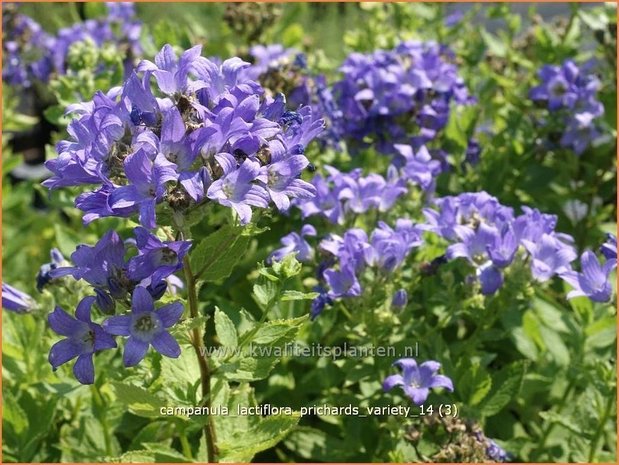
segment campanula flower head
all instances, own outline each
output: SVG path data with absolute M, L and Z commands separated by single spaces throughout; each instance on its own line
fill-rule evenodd
M 390 167 L 386 178 L 373 172 L 364 177 L 358 168 L 348 173 L 342 172 L 333 167 L 327 165 L 325 169 L 329 176 L 316 175 L 311 182 L 315 189 L 315 196 L 305 199 L 300 199 L 293 204 L 301 210 L 303 218 L 317 215 L 325 218 L 330 222 L 336 224 L 343 224 L 346 218 L 354 214 L 364 213 L 371 210 L 388 211 L 398 199 L 408 191 L 405 181 L 399 176 L 395 167 Z
M 306 224 L 301 229 L 300 233 L 293 232 L 281 238 L 280 242 L 282 243 L 283 247 L 272 252 L 269 257 L 269 261 L 281 261 L 286 256 L 292 253 L 295 253 L 296 259 L 301 262 L 307 262 L 312 260 L 314 256 L 314 250 L 311 246 L 304 238 L 310 236 L 312 237 L 317 235 L 316 229 L 312 225 Z
M 490 459 L 496 462 L 506 462 L 509 458 L 509 454 L 500 446 L 492 439 L 487 439 L 487 443 L 486 454 Z
M 77 280 L 83 279 L 96 290 L 98 307 L 108 309 L 113 306 L 110 297 L 116 300 L 126 300 L 139 283 L 148 286 L 156 296 L 156 290 L 167 289 L 164 280 L 182 267 L 182 260 L 189 249 L 190 243 L 186 241 L 162 241 L 142 227 L 134 229 L 135 240 L 125 241 L 113 230 L 108 231 L 94 246 L 79 245 L 71 257 L 72 264 L 62 266 L 50 271 L 50 277 L 57 278 L 70 275 Z M 138 254 L 127 259 L 129 243 L 134 243 L 138 250 Z
M 35 301 L 31 296 L 9 284 L 2 282 L 2 308 L 18 313 L 26 313 L 31 311 L 35 305 Z
M 3 31 L 4 35 L 2 43 L 3 47 L 3 59 L 2 80 L 10 85 L 21 86 L 27 88 L 31 86 L 34 81 L 46 82 L 52 70 L 52 61 L 47 51 L 53 42 L 53 37 L 44 31 L 41 25 L 26 15 L 6 10 L 3 14 Z
M 422 244 L 421 231 L 410 219 L 398 219 L 393 227 L 381 221 L 369 236 L 362 228 L 352 228 L 346 231 L 343 236 L 331 234 L 324 238 L 319 245 L 319 249 L 324 260 L 318 269 L 318 279 L 325 285 L 321 288 L 326 290 L 326 294 L 332 302 L 339 298 L 352 298 L 360 296 L 365 289 L 364 274 L 366 270 L 370 269 L 385 276 L 389 275 L 402 266 L 405 260 L 415 248 Z M 317 308 L 323 309 L 326 298 L 319 296 L 314 302 Z
M 597 120 L 604 114 L 604 107 L 597 99 L 597 93 L 600 87 L 599 79 L 590 71 L 591 65 L 587 64 L 579 67 L 573 60 L 567 60 L 560 66 L 544 65 L 538 73 L 541 83 L 530 90 L 529 96 L 534 102 L 546 106 L 550 112 L 559 118 L 564 129 L 560 138 L 560 146 L 573 150 L 578 155 L 582 154 L 601 134 L 597 126 Z
M 191 247 L 191 243 L 187 241 L 172 241 L 164 242 L 144 228 L 138 226 L 134 231 L 136 246 L 139 254 L 131 258 L 128 263 L 128 275 L 131 279 L 139 282 L 148 278 L 153 283 L 159 283 L 182 268 L 183 264 L 183 259 Z
M 613 290 L 609 277 L 610 273 L 616 268 L 617 264 L 616 259 L 608 259 L 603 265 L 592 251 L 585 251 L 581 257 L 581 272 L 577 272 L 571 270 L 561 273 L 560 277 L 572 286 L 573 290 L 568 293 L 567 298 L 570 299 L 581 296 L 586 296 L 591 300 L 597 302 L 607 302 L 611 299 Z
M 307 64 L 305 55 L 294 48 L 287 48 L 280 44 L 272 44 L 268 45 L 253 45 L 249 51 L 254 63 L 243 71 L 244 77 L 260 83 L 266 91 L 272 94 L 283 93 L 287 96 L 290 107 L 296 109 L 302 105 L 311 105 L 312 84 L 311 79 L 306 70 Z
M 427 222 L 419 226 L 422 230 L 431 231 L 450 242 L 446 250 L 445 257 L 450 260 L 465 258 L 475 269 L 475 277 L 480 282 L 482 295 L 491 295 L 498 291 L 504 283 L 504 269 L 510 267 L 515 260 L 523 260 L 528 255 L 532 277 L 539 282 L 545 282 L 555 275 L 563 273 L 571 269 L 570 264 L 577 256 L 570 236 L 555 231 L 557 219 L 554 215 L 544 214 L 535 209 L 523 206 L 521 215 L 515 216 L 512 208 L 500 204 L 497 199 L 484 192 L 463 194 L 434 199 L 434 207 L 422 210 Z
M 179 302 L 171 303 L 156 309 L 151 295 L 145 288 L 138 286 L 133 293 L 130 314 L 111 317 L 104 321 L 103 328 L 110 334 L 127 337 L 123 357 L 124 365 L 128 367 L 137 365 L 145 356 L 150 344 L 158 352 L 168 357 L 176 358 L 182 353 L 178 343 L 167 330 L 179 320 L 183 312 L 183 305 Z
M 243 72 L 250 64 L 236 57 L 217 63 L 201 56 L 201 46 L 196 46 L 178 55 L 172 46 L 166 44 L 153 61 L 143 61 L 120 88 L 97 94 L 91 102 L 72 106 L 69 110 L 75 117 L 67 127 L 71 139 L 57 143 L 58 158 L 46 162 L 53 176 L 43 184 L 52 189 L 76 185 L 91 185 L 94 189 L 83 193 L 76 199 L 76 206 L 84 212 L 85 223 L 107 216 L 128 217 L 137 215 L 142 226 L 150 230 L 160 225 L 156 212 L 160 209 L 171 209 L 181 223 L 186 210 L 213 201 L 234 210 L 243 225 L 252 219 L 252 208 L 266 208 L 272 203 L 280 210 L 287 210 L 292 198 L 311 198 L 315 193 L 315 187 L 299 178 L 309 163 L 304 149 L 324 128 L 323 121 L 314 117 L 309 106 L 294 112 L 287 110 L 284 95 L 268 96 L 258 83 L 246 77 Z
M 401 386 L 405 394 L 417 405 L 422 405 L 427 399 L 431 389 L 438 388 L 444 388 L 453 393 L 454 388 L 451 379 L 443 375 L 437 374 L 441 366 L 437 361 L 428 361 L 424 362 L 419 365 L 415 359 L 409 358 L 404 358 L 396 361 L 394 365 L 401 369 L 403 373 L 388 376 L 383 382 L 383 387 L 384 391 L 389 391 L 397 386 Z
M 60 29 L 54 34 L 46 33 L 39 24 L 24 14 L 13 14 L 6 12 L 3 16 L 3 29 L 7 35 L 7 40 L 3 40 L 3 80 L 14 86 L 30 87 L 36 81 L 47 83 L 51 77 L 66 74 L 67 65 L 72 48 L 77 44 L 87 41 L 91 42 L 97 47 L 102 47 L 106 44 L 113 44 L 117 46 L 116 50 L 122 52 L 126 69 L 130 66 L 134 57 L 141 55 L 142 51 L 140 43 L 141 23 L 136 19 L 132 3 L 106 3 L 108 14 L 104 17 L 83 21 Z
M 400 44 L 392 50 L 379 50 L 369 54 L 353 53 L 349 55 L 340 68 L 343 77 L 333 85 L 334 101 L 340 116 L 330 123 L 337 128 L 334 132 L 344 137 L 352 150 L 363 148 L 368 140 L 373 140 L 380 152 L 394 154 L 393 143 L 410 143 L 415 140 L 415 145 L 421 145 L 435 138 L 438 132 L 447 124 L 451 102 L 466 104 L 471 102 L 466 87 L 453 62 L 453 55 L 446 47 L 430 42 L 407 41 Z
M 73 372 L 78 381 L 83 384 L 92 384 L 94 380 L 94 372 L 93 355 L 98 351 L 115 348 L 116 344 L 114 338 L 99 325 L 91 321 L 91 307 L 95 301 L 95 297 L 86 297 L 78 304 L 75 314 L 75 318 L 66 313 L 62 308 L 58 307 L 48 316 L 49 325 L 54 331 L 65 338 L 53 345 L 49 354 L 49 361 L 55 371 L 61 365 L 77 357 L 77 359 L 73 367 Z

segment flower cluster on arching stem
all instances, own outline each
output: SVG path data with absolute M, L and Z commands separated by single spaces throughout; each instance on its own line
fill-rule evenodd
M 185 240 L 163 241 L 150 231 L 168 225 L 179 231 L 186 231 L 189 214 L 207 204 L 218 204 L 233 210 L 242 226 L 252 221 L 252 208 L 268 208 L 271 204 L 281 211 L 288 211 L 292 199 L 306 199 L 316 194 L 314 186 L 300 178 L 309 161 L 304 153 L 307 145 L 323 129 L 323 122 L 313 116 L 309 105 L 290 112 L 283 94 L 267 95 L 259 84 L 248 77 L 248 63 L 234 57 L 218 64 L 201 56 L 201 46 L 194 47 L 177 56 L 171 45 L 165 45 L 152 62 L 143 60 L 121 87 L 97 93 L 92 101 L 73 105 L 66 111 L 74 117 L 67 129 L 71 138 L 57 143 L 58 157 L 45 163 L 54 175 L 42 183 L 51 189 L 73 186 L 88 186 L 75 200 L 86 224 L 103 217 L 138 217 L 141 226 L 134 229 L 134 238 L 123 241 L 116 232 L 110 231 L 94 246 L 81 245 L 72 255 L 70 266 L 62 266 L 60 257 L 43 267 L 37 279 L 40 287 L 67 276 L 86 281 L 95 294 L 84 299 L 75 332 L 58 332 L 68 338 L 56 344 L 50 360 L 54 368 L 76 357 L 75 374 L 81 382 L 91 382 L 93 376 L 91 355 L 98 350 L 112 347 L 108 338 L 114 336 L 127 337 L 123 358 L 126 366 L 133 366 L 141 361 L 150 346 L 163 355 L 177 358 L 181 349 L 167 330 L 181 318 L 183 307 L 178 302 L 157 309 L 154 304 L 166 291 L 181 286 L 174 274 L 181 269 L 191 243 Z M 100 325 L 91 321 L 90 309 L 94 303 L 102 315 L 112 315 Z M 62 309 L 56 309 L 54 315 L 66 315 Z M 131 311 L 119 315 L 119 309 Z M 105 346 L 97 344 L 102 337 Z
M 125 366 L 133 366 L 143 359 L 150 345 L 162 355 L 175 358 L 180 355 L 180 347 L 168 331 L 182 316 L 183 306 L 180 300 L 155 309 L 155 302 L 163 296 L 166 291 L 181 285 L 174 274 L 182 268 L 182 262 L 191 245 L 190 241 L 163 241 L 143 227 L 136 227 L 132 238 L 124 240 L 114 231 L 110 230 L 94 246 L 80 245 L 71 256 L 70 262 L 58 257 L 54 266 L 44 265 L 39 273 L 41 288 L 69 276 L 76 280 L 83 280 L 91 287 L 93 294 L 80 300 L 74 317 L 58 306 L 48 317 L 50 328 L 65 338 L 55 344 L 50 351 L 49 361 L 54 369 L 77 357 L 73 370 L 76 377 L 82 384 L 91 384 L 94 380 L 93 356 L 96 352 L 117 347 L 115 336 L 127 336 L 123 358 Z M 100 324 L 93 321 L 93 306 L 100 317 L 108 317 Z

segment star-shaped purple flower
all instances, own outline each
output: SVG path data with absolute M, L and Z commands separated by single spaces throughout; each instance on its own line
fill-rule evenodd
M 175 302 L 156 309 L 151 295 L 144 287 L 138 286 L 134 291 L 132 298 L 132 310 L 130 314 L 112 317 L 103 322 L 103 328 L 110 334 L 122 336 L 128 336 L 124 351 L 123 360 L 126 367 L 135 366 L 143 359 L 150 345 L 160 354 L 176 359 L 182 352 L 178 343 L 167 330 L 180 319 L 183 312 L 183 305 L 179 302 Z
M 254 183 L 260 172 L 260 164 L 247 158 L 237 169 L 237 163 L 234 157 L 227 153 L 219 153 L 216 158 L 223 171 L 224 175 L 219 179 L 212 183 L 207 192 L 207 196 L 212 199 L 225 206 L 231 207 L 238 213 L 241 224 L 246 224 L 251 221 L 252 213 L 250 206 L 267 208 L 269 199 L 268 194 L 264 188 Z
M 405 393 L 416 405 L 422 405 L 426 400 L 429 394 L 430 389 L 441 387 L 453 392 L 453 384 L 450 378 L 437 374 L 441 364 L 435 361 L 426 361 L 419 366 L 414 358 L 402 358 L 393 363 L 402 370 L 402 374 L 390 375 L 383 382 L 383 387 L 384 391 L 389 391 L 396 386 L 402 386 Z
M 191 246 L 190 241 L 176 241 L 166 242 L 162 241 L 145 229 L 141 227 L 134 228 L 134 234 L 136 238 L 136 245 L 138 249 L 138 255 L 130 259 L 128 263 L 128 275 L 130 279 L 138 282 L 150 277 L 152 283 L 158 283 L 177 271 L 182 268 L 182 261 Z
M 612 286 L 608 279 L 609 275 L 612 270 L 616 268 L 616 259 L 607 260 L 603 266 L 593 252 L 589 251 L 585 251 L 581 257 L 581 272 L 569 271 L 560 274 L 560 277 L 571 285 L 574 289 L 568 293 L 567 298 L 570 299 L 581 296 L 585 296 L 596 302 L 608 302 L 612 294 Z
M 71 317 L 62 308 L 58 307 L 48 316 L 48 321 L 53 331 L 67 338 L 54 344 L 50 351 L 48 359 L 54 370 L 63 364 L 77 357 L 76 361 L 73 367 L 73 372 L 79 382 L 83 384 L 92 384 L 94 380 L 94 373 L 93 354 L 98 351 L 117 347 L 112 336 L 104 331 L 101 326 L 92 322 L 91 317 L 91 308 L 96 299 L 91 296 L 83 299 L 78 305 L 76 311 L 76 318 Z

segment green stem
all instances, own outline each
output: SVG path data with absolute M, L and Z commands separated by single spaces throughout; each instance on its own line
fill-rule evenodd
M 209 410 L 208 421 L 204 428 L 204 430 L 207 446 L 207 451 L 208 463 L 216 463 L 218 452 L 216 444 L 216 439 L 214 419 L 210 413 L 211 407 L 211 391 L 210 387 L 211 371 L 208 361 L 203 340 L 203 335 L 198 327 L 192 329 L 191 337 L 192 342 L 200 368 L 201 378 L 202 394 L 204 405 Z M 183 262 L 188 295 L 188 303 L 191 317 L 195 319 L 198 315 L 197 290 L 195 275 L 192 272 L 188 256 L 185 256 Z
M 183 453 L 183 454 L 189 461 L 193 461 L 193 457 L 190 444 L 184 431 L 180 429 L 179 434 L 179 435 L 181 446 Z
M 608 397 L 606 407 L 591 444 L 588 460 L 589 463 L 592 463 L 594 459 L 596 454 L 599 441 L 604 430 L 604 427 L 611 413 L 612 407 L 614 400 L 612 395 Z

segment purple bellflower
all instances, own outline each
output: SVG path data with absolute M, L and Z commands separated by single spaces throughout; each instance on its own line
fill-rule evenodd
M 114 316 L 104 321 L 103 328 L 110 334 L 128 337 L 125 347 L 123 357 L 124 365 L 128 367 L 137 365 L 145 356 L 150 344 L 158 352 L 168 357 L 176 358 L 182 353 L 179 345 L 167 330 L 179 320 L 183 312 L 183 305 L 179 302 L 168 304 L 158 309 L 155 309 L 153 298 L 145 288 L 140 286 L 135 288 L 132 299 L 132 309 L 129 315 Z
M 31 311 L 34 306 L 34 300 L 31 296 L 20 290 L 4 282 L 2 284 L 2 308 L 18 313 L 26 313 Z
M 407 396 L 417 405 L 422 405 L 427 399 L 431 389 L 441 387 L 453 392 L 453 384 L 450 378 L 446 376 L 437 374 L 441 364 L 435 361 L 426 361 L 419 366 L 414 358 L 405 358 L 395 361 L 394 365 L 399 367 L 403 373 L 389 376 L 383 381 L 383 391 L 389 391 L 397 386 L 401 386 Z
M 591 300 L 597 302 L 607 302 L 611 299 L 612 293 L 612 286 L 608 279 L 610 274 L 616 267 L 617 263 L 616 259 L 607 260 L 602 266 L 593 252 L 589 251 L 585 251 L 581 257 L 581 272 L 567 271 L 560 274 L 561 278 L 573 287 L 574 289 L 568 293 L 567 298 L 570 299 L 581 296 L 586 296 Z
M 293 232 L 281 238 L 282 247 L 271 253 L 269 257 L 269 261 L 281 261 L 286 256 L 291 253 L 295 253 L 296 258 L 301 262 L 307 262 L 312 260 L 314 256 L 314 250 L 304 238 L 308 236 L 316 236 L 316 230 L 312 225 L 306 224 L 301 229 L 300 233 Z
M 77 357 L 77 359 L 73 367 L 73 372 L 78 381 L 83 384 L 94 384 L 94 371 L 93 356 L 95 352 L 116 347 L 116 343 L 111 335 L 104 331 L 101 326 L 92 322 L 91 317 L 91 307 L 95 301 L 95 297 L 85 297 L 78 305 L 76 311 L 76 318 L 72 317 L 59 307 L 49 314 L 48 321 L 53 330 L 65 338 L 53 345 L 49 354 L 49 361 L 55 371 L 61 365 Z

